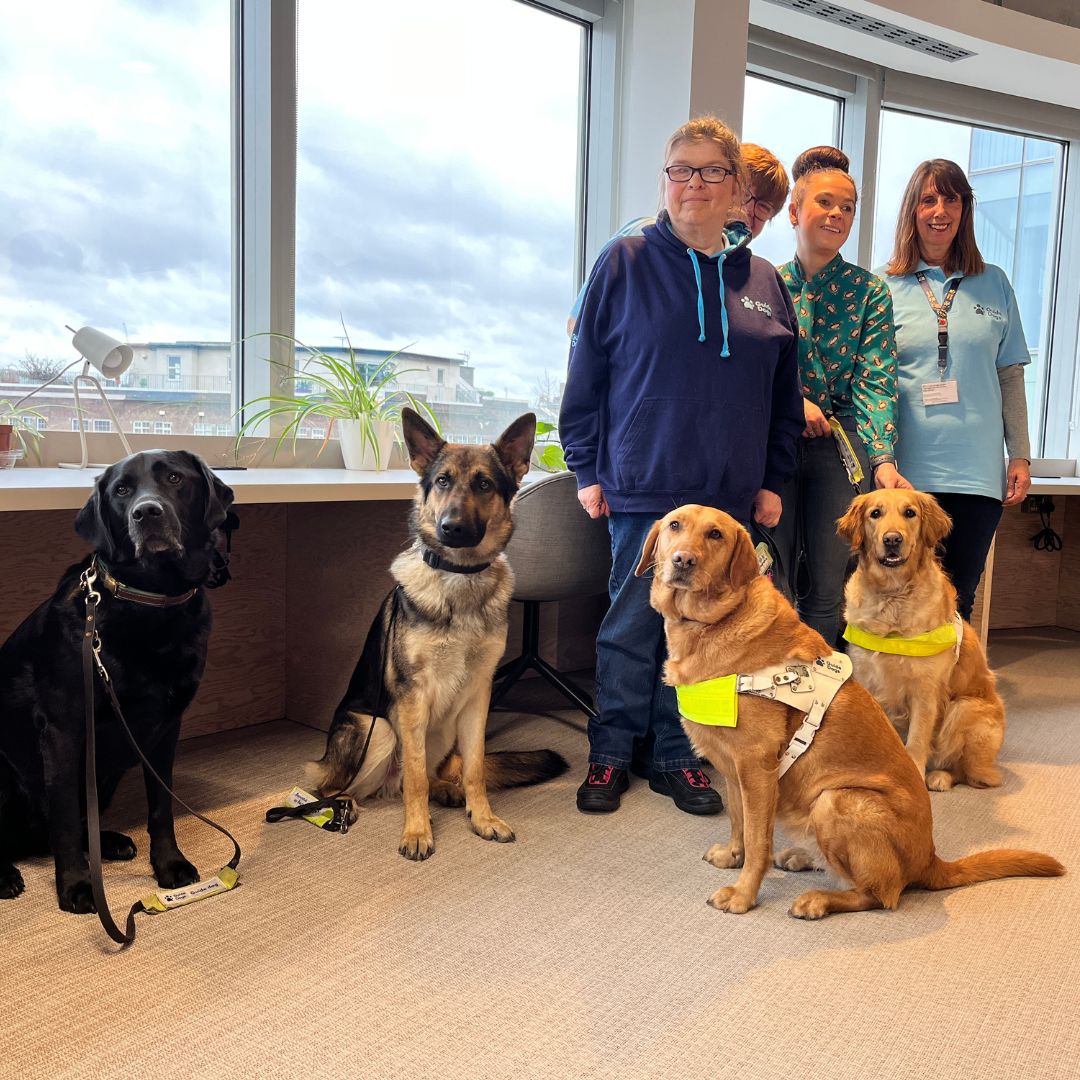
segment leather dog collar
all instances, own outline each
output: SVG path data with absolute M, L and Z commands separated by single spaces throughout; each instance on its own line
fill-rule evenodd
M 491 562 L 473 566 L 457 564 L 445 559 L 431 549 L 425 546 L 422 550 L 423 561 L 431 568 L 459 574 L 474 574 L 482 572 L 491 566 Z
M 95 555 L 90 567 L 91 571 L 96 570 L 100 581 L 117 599 L 126 600 L 162 608 L 180 605 L 190 600 L 199 591 L 197 586 L 182 594 L 174 596 L 150 592 L 125 585 L 112 576 L 100 559 Z

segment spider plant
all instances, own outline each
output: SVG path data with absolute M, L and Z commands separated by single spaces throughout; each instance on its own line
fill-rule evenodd
M 407 391 L 394 388 L 392 384 L 401 376 L 421 369 L 397 369 L 395 363 L 403 348 L 391 353 L 373 368 L 359 361 L 347 335 L 347 359 L 337 357 L 305 344 L 291 335 L 268 333 L 253 335 L 284 339 L 297 348 L 299 361 L 295 367 L 268 359 L 275 372 L 278 386 L 291 391 L 257 397 L 245 404 L 246 418 L 236 434 L 235 445 L 237 451 L 244 436 L 263 422 L 279 418 L 288 418 L 277 437 L 274 455 L 290 437 L 295 445 L 301 428 L 314 418 L 327 419 L 328 423 L 319 454 L 323 451 L 333 434 L 335 425 L 343 421 L 358 421 L 361 445 L 371 448 L 377 468 L 382 466 L 378 432 L 379 422 L 399 424 L 402 406 L 408 405 L 426 417 L 437 431 L 440 424 L 428 405 Z M 310 394 L 297 390 L 297 383 L 312 383 L 315 388 Z M 300 360 L 299 350 L 307 354 Z M 252 413 L 252 406 L 262 406 Z

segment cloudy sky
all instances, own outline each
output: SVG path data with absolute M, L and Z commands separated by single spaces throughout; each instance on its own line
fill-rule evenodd
M 411 0 L 407 7 L 368 0 L 300 0 L 297 303 L 297 335 L 312 343 L 336 344 L 343 318 L 356 344 L 391 350 L 413 342 L 418 352 L 471 357 L 479 384 L 500 394 L 527 395 L 542 370 L 562 373 L 566 359 L 565 317 L 573 295 L 573 246 L 581 31 L 574 24 L 504 0 Z M 64 2 L 4 7 L 0 39 L 0 288 L 0 367 L 21 363 L 26 351 L 74 359 L 65 325 L 94 324 L 128 340 L 226 340 L 230 324 L 229 3 L 225 0 Z

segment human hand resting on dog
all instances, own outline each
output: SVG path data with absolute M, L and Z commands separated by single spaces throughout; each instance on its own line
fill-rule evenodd
M 609 516 L 609 509 L 603 494 L 601 485 L 596 484 L 580 489 L 577 494 L 579 502 L 591 518 L 595 519 L 601 516 Z
M 873 472 L 875 487 L 879 489 L 895 488 L 900 489 L 913 490 L 913 485 L 900 474 L 894 463 L 884 462 L 875 468 Z

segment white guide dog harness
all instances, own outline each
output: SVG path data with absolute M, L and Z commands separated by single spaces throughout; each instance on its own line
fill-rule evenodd
M 774 700 L 793 707 L 806 714 L 804 721 L 792 737 L 780 758 L 779 777 L 783 776 L 812 743 L 831 703 L 852 672 L 851 659 L 843 653 L 834 652 L 811 663 L 789 662 L 764 668 L 752 673 L 730 675 L 699 683 L 676 687 L 680 712 L 688 721 L 713 726 L 735 727 L 737 723 L 737 695 L 742 694 Z

